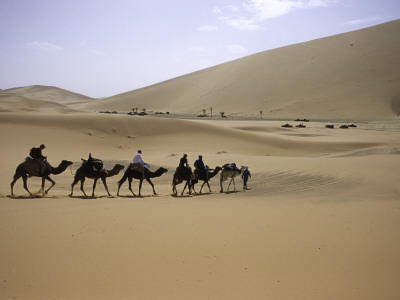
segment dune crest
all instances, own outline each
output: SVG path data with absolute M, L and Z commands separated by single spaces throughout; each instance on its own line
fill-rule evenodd
M 81 107 L 90 110 L 120 110 L 129 111 L 136 106 L 150 110 L 163 110 L 181 113 L 197 113 L 212 106 L 217 114 L 222 110 L 228 114 L 237 113 L 249 115 L 258 115 L 261 110 L 266 118 L 285 118 L 299 116 L 314 118 L 388 119 L 396 117 L 399 113 L 397 98 L 399 94 L 400 79 L 398 71 L 400 67 L 400 19 L 372 27 L 272 50 L 266 51 L 140 89 L 85 104 Z

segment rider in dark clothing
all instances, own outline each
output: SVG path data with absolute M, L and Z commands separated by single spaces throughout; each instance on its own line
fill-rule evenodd
M 194 164 L 195 170 L 194 174 L 197 181 L 199 174 L 206 174 L 207 169 L 206 168 L 202 159 L 202 155 L 199 155 L 199 157 L 195 162 Z
M 30 156 L 34 159 L 46 159 L 46 158 L 44 155 L 43 157 L 42 150 L 47 147 L 43 144 L 39 146 L 41 147 L 33 147 L 30 151 Z
M 35 147 L 31 148 L 29 155 L 33 158 L 33 160 L 37 162 L 40 166 L 40 173 L 43 173 L 45 169 L 47 163 L 46 161 L 47 157 L 42 155 L 42 150 L 47 147 L 43 144 L 39 146 L 41 147 Z
M 184 154 L 182 158 L 181 157 L 179 165 L 177 169 L 183 174 L 187 174 L 190 170 L 187 159 L 187 154 Z
M 184 154 L 182 158 L 180 160 L 179 167 L 183 169 L 183 168 L 187 168 L 188 167 L 187 154 Z

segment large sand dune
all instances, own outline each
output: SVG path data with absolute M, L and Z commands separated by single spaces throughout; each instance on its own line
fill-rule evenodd
M 83 107 L 92 110 L 122 110 L 129 111 L 135 107 L 145 108 L 149 110 L 194 113 L 213 107 L 217 114 L 221 111 L 231 114 L 259 115 L 259 110 L 263 111 L 266 118 L 290 118 L 298 116 L 311 118 L 374 119 L 391 118 L 400 113 L 400 57 L 400 20 L 392 22 L 356 31 L 264 52 L 253 55 L 141 89 L 92 102 Z
M 398 237 L 400 226 L 400 126 L 395 94 L 399 81 L 398 21 L 359 31 L 265 52 L 135 91 L 109 98 L 95 100 L 54 87 L 37 86 L 0 91 L 0 131 L 2 166 L 0 173 L 0 299 L 361 299 L 398 299 L 400 295 L 400 243 Z M 123 173 L 106 179 L 112 196 L 108 197 L 101 183 L 96 186 L 95 197 L 86 198 L 76 185 L 73 198 L 69 196 L 73 175 L 89 153 L 104 160 L 106 170 L 118 163 L 127 166 L 139 148 L 154 172 L 160 165 L 169 171 L 153 181 L 158 194 L 154 196 L 148 182 L 143 182 L 142 197 L 132 197 L 126 182 L 121 189 L 121 196 L 116 198 L 117 184 Z M 206 186 L 201 195 L 174 197 L 171 190 L 172 175 L 183 153 L 188 153 L 190 165 L 201 153 L 208 166 L 215 167 L 231 162 L 249 166 L 252 175 L 248 190 L 242 190 L 241 178 L 236 178 L 236 189 L 220 193 L 219 174 L 211 180 L 211 193 Z M 48 195 L 32 197 L 24 190 L 20 179 L 14 186 L 15 197 L 10 195 L 10 183 L 17 165 L 25 159 L 31 146 L 47 145 L 44 153 L 55 167 L 63 158 L 74 162 L 71 169 L 52 177 L 57 183 Z M 98 110 L 127 111 L 134 107 L 173 112 L 162 119 L 153 115 L 145 117 L 91 112 Z M 186 119 L 211 105 L 215 112 L 226 111 L 229 118 Z M 311 118 L 304 128 L 282 128 L 283 123 L 299 124 L 293 118 Z M 31 191 L 39 191 L 41 179 L 33 177 L 27 180 Z M 85 182 L 86 193 L 91 194 L 93 179 Z M 356 123 L 356 128 L 338 129 L 351 121 Z M 264 111 L 264 120 L 255 120 L 260 110 Z M 139 182 L 133 181 L 133 189 L 137 194 Z M 327 120 L 336 128 L 326 129 Z

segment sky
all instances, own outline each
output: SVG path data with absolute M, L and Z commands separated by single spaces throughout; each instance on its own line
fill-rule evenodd
M 108 97 L 140 88 L 249 55 L 264 51 L 359 29 L 395 20 L 400 18 L 400 0 L 183 0 L 0 0 L 0 89 L 34 85 L 53 86 L 96 98 Z

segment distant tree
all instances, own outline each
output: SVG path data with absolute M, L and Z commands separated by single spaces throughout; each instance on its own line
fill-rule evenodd
M 203 109 L 203 115 L 206 115 L 206 109 Z
M 260 117 L 262 120 L 262 115 L 263 111 L 260 111 Z
M 226 117 L 225 116 L 225 112 L 220 112 L 222 118 Z
M 210 107 L 211 114 L 211 118 L 213 115 L 213 109 L 214 108 Z

